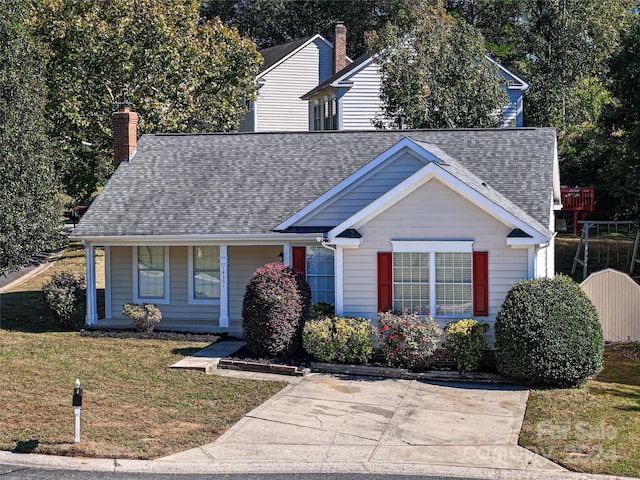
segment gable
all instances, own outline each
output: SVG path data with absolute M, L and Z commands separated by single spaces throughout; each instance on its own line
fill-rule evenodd
M 366 175 L 358 179 L 324 203 L 320 205 L 303 218 L 295 222 L 294 226 L 333 226 L 339 224 L 412 175 L 425 165 L 425 160 L 409 150 L 405 148 L 376 167 Z

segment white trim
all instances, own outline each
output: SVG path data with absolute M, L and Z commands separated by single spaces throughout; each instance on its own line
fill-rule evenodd
M 512 228 L 519 228 L 532 237 L 531 243 L 541 244 L 546 243 L 550 240 L 525 222 L 495 203 L 443 169 L 437 162 L 430 162 L 422 168 L 389 191 L 347 219 L 327 233 L 327 239 L 333 243 L 335 236 L 350 228 L 358 228 L 379 215 L 396 203 L 415 191 L 433 178 L 437 179 L 457 193 L 502 223 Z
M 291 244 L 287 242 L 283 244 L 283 264 L 289 266 L 291 266 Z
M 188 246 L 188 305 L 220 305 L 220 298 L 214 299 L 196 299 L 194 295 L 194 280 L 193 276 L 194 272 L 193 255 L 193 250 L 194 246 Z M 220 280 L 220 297 L 222 297 L 221 286 L 222 281 Z M 219 247 L 219 245 L 201 245 L 204 246 Z M 220 263 L 220 253 L 219 255 L 219 265 Z M 220 271 L 220 277 L 223 275 Z
M 284 230 L 332 198 L 337 194 L 346 189 L 385 162 L 393 157 L 404 149 L 407 149 L 418 155 L 427 162 L 442 162 L 442 160 L 410 139 L 405 137 L 389 148 L 345 179 L 287 219 L 273 230 Z M 345 228 L 336 233 L 340 233 L 347 229 Z
M 262 245 L 280 245 L 284 242 L 316 241 L 317 233 L 304 234 L 286 233 L 273 233 L 270 234 L 213 235 L 147 235 L 125 236 L 89 236 L 69 237 L 78 240 L 82 240 L 100 246 L 108 245 L 117 246 L 132 246 L 145 245 L 174 246 L 224 244 L 239 246 L 253 246 L 258 242 Z
M 85 319 L 86 325 L 91 326 L 96 324 L 98 320 L 97 309 L 96 271 L 95 252 L 95 246 L 91 244 L 85 243 L 86 277 L 86 315 Z
M 112 276 L 111 271 L 111 251 L 110 246 L 104 246 L 105 272 L 105 318 L 109 319 L 112 318 L 112 293 L 111 280 Z
M 220 309 L 219 328 L 225 328 L 229 327 L 229 279 L 228 256 L 228 245 L 220 245 Z
M 520 85 L 507 85 L 507 88 L 513 90 L 518 90 L 523 92 L 529 89 L 530 85 L 525 81 L 514 73 L 499 63 L 494 59 L 487 55 L 484 57 L 491 63 L 498 67 L 497 68 L 505 73 L 510 77 L 516 82 L 520 83 Z
M 343 246 L 336 246 L 334 257 L 334 277 L 335 299 L 335 313 L 340 316 L 344 315 L 344 253 Z
M 153 246 L 148 244 L 132 246 L 133 254 L 132 253 L 133 261 L 132 269 L 133 273 L 133 303 L 170 304 L 170 283 L 169 260 L 169 246 L 163 245 L 152 245 L 155 246 L 162 246 L 164 250 L 164 292 L 165 294 L 163 298 L 145 298 L 139 296 L 139 284 L 138 261 L 138 247 L 145 246 Z
M 545 242 L 540 242 L 540 238 L 526 237 L 507 237 L 506 242 L 508 246 L 517 247 L 522 247 L 522 246 L 526 247 L 530 245 L 538 245 L 548 243 L 549 239 Z
M 429 252 L 448 253 L 454 252 L 457 253 L 473 253 L 473 240 L 453 240 L 449 241 L 445 240 L 391 240 L 393 252 L 400 252 L 423 253 Z

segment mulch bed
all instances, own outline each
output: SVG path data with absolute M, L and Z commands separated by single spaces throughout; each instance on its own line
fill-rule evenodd
M 215 343 L 222 340 L 224 335 L 196 333 L 160 331 L 144 332 L 140 332 L 133 330 L 120 329 L 108 330 L 83 330 L 79 331 L 81 336 L 99 338 L 137 339 L 165 340 L 191 342 L 204 342 Z

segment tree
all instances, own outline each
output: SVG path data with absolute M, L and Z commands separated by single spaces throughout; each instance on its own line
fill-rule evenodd
M 383 113 L 376 123 L 378 127 L 397 124 L 399 119 L 410 128 L 440 128 L 495 127 L 499 125 L 508 102 L 497 71 L 485 58 L 484 38 L 473 27 L 447 13 L 440 0 L 422 2 L 400 1 L 393 15 L 394 21 L 388 23 L 380 31 L 372 33 L 368 39 L 369 46 L 380 66 L 382 80 L 381 97 L 383 104 Z
M 327 38 L 332 39 L 334 25 L 339 21 L 343 21 L 348 30 L 348 53 L 353 59 L 366 52 L 365 32 L 379 28 L 388 17 L 392 0 L 253 0 L 249 2 L 242 0 L 205 0 L 202 9 L 203 15 L 209 18 L 219 17 L 230 26 L 237 27 L 241 33 L 250 37 L 262 49 L 319 33 Z
M 260 60 L 254 44 L 217 20 L 202 22 L 199 15 L 199 3 L 195 0 L 116 0 L 108 2 L 87 2 L 83 0 L 34 0 L 36 9 L 31 21 L 32 32 L 46 45 L 51 56 L 47 78 L 49 93 L 47 113 L 52 120 L 51 136 L 63 154 L 58 168 L 62 175 L 67 192 L 77 200 L 86 200 L 111 173 L 112 143 L 111 116 L 121 95 L 124 91 L 140 115 L 139 133 L 162 132 L 196 132 L 234 130 L 244 110 L 241 98 L 254 98 L 254 79 Z
M 55 247 L 60 239 L 61 212 L 48 142 L 44 133 L 45 127 L 44 107 L 45 103 L 43 56 L 25 30 L 24 25 L 24 4 L 18 0 L 3 0 L 0 4 L 0 217 L 0 275 L 13 271 L 25 263 L 35 254 Z

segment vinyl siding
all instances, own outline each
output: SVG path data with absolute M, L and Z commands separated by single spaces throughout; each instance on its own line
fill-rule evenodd
M 352 315 L 375 319 L 377 314 L 377 285 L 376 260 L 378 251 L 392 251 L 391 239 L 416 240 L 473 240 L 473 251 L 488 251 L 489 271 L 489 317 L 477 317 L 492 324 L 506 294 L 515 281 L 528 277 L 527 249 L 512 249 L 506 245 L 506 238 L 511 229 L 487 214 L 438 181 L 433 179 L 365 225 L 357 227 L 363 235 L 363 244 L 359 249 L 344 249 L 344 315 Z M 449 319 L 440 319 L 440 323 L 444 323 Z
M 316 39 L 261 78 L 264 84 L 259 91 L 257 113 L 258 117 L 257 126 L 257 131 L 307 131 L 309 122 L 308 111 L 308 102 L 299 98 L 312 89 L 332 74 L 332 50 L 322 40 Z
M 507 107 L 504 113 L 502 127 L 508 128 L 509 127 L 523 127 L 523 96 L 521 91 L 517 90 L 508 90 L 507 92 L 511 103 Z
M 412 154 L 406 151 L 397 156 L 390 159 L 360 180 L 346 192 L 342 192 L 334 197 L 330 203 L 323 204 L 300 221 L 296 222 L 296 226 L 333 226 L 337 225 L 357 212 L 416 172 L 425 165 L 423 161 L 419 160 Z
M 354 84 L 342 97 L 343 112 L 342 121 L 342 130 L 375 130 L 372 121 L 381 110 L 380 91 L 381 80 L 378 66 L 373 62 L 347 80 Z
M 169 263 L 170 303 L 158 305 L 163 317 L 163 321 L 169 321 L 173 323 L 183 321 L 187 323 L 192 321 L 201 326 L 205 324 L 214 327 L 218 327 L 219 313 L 219 305 L 189 305 L 188 300 L 188 247 L 169 247 Z M 112 308 L 113 318 L 122 318 L 120 314 L 124 303 L 132 302 L 133 296 L 133 247 L 111 247 Z
M 229 309 L 230 329 L 233 331 L 242 331 L 242 304 L 246 286 L 256 269 L 267 263 L 278 261 L 278 255 L 283 252 L 281 246 L 230 246 L 228 251 L 229 263 Z

